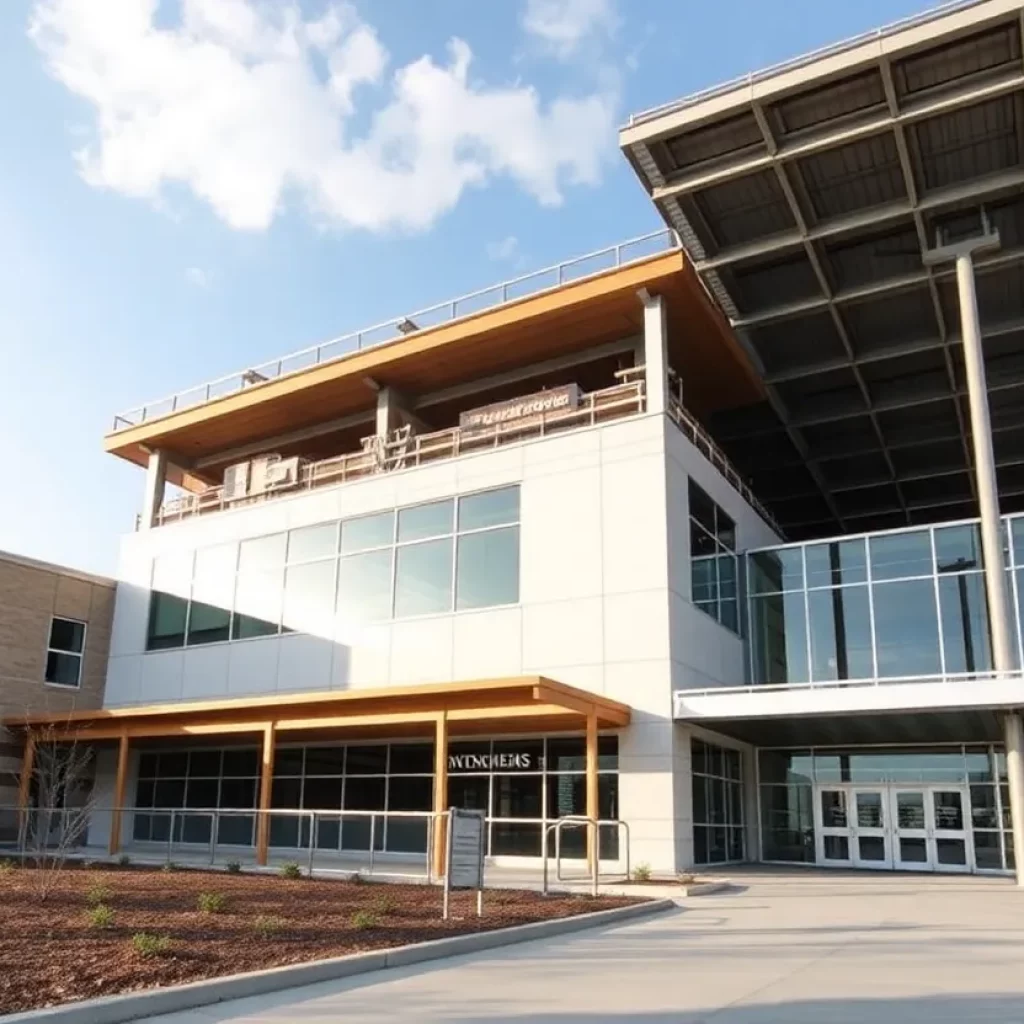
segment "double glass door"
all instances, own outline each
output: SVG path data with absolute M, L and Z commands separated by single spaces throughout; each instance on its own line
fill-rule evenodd
M 957 872 L 971 871 L 972 863 L 966 817 L 966 792 L 958 786 L 823 786 L 818 788 L 816 808 L 817 859 L 820 864 L 882 869 Z

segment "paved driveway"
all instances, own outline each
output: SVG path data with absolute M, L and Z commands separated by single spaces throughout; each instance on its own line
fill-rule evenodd
M 690 900 L 678 910 L 636 924 L 525 945 L 157 1018 L 151 1024 L 208 1024 L 240 1021 L 288 1024 L 414 1022 L 590 1024 L 630 1021 L 640 1024 L 833 1024 L 1024 1022 L 1024 892 L 1003 879 L 752 870 L 733 874 L 740 891 Z

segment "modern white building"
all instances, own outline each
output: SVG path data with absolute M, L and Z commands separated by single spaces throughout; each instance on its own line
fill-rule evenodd
M 113 851 L 167 846 L 321 855 L 439 856 L 428 817 L 452 805 L 486 810 L 492 860 L 537 863 L 550 825 L 570 814 L 601 821 L 600 832 L 565 831 L 563 852 L 621 868 L 626 856 L 659 872 L 751 860 L 946 871 L 1012 871 L 1011 807 L 1022 807 L 1020 593 L 1024 583 L 1024 521 L 999 515 L 1024 509 L 1024 325 L 1021 2 L 984 0 L 954 6 L 631 119 L 621 144 L 667 224 L 666 230 L 349 335 L 118 416 L 105 448 L 146 471 L 139 528 L 123 540 L 104 707 L 64 722 L 65 735 L 99 745 L 98 806 L 89 838 Z

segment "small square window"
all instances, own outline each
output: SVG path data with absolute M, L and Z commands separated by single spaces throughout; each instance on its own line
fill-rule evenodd
M 84 649 L 86 628 L 85 623 L 75 620 L 54 617 L 51 621 L 51 626 L 44 678 L 46 682 L 52 685 L 76 688 L 80 687 L 82 657 Z

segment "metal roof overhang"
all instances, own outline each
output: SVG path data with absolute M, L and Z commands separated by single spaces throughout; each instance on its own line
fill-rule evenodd
M 793 540 L 975 515 L 972 459 L 954 268 L 924 266 L 920 255 L 941 233 L 947 241 L 980 232 L 982 206 L 1001 237 L 1001 248 L 977 260 L 977 283 L 1002 511 L 1024 509 L 1024 10 L 1020 0 L 978 0 L 953 5 L 636 118 L 620 133 L 621 145 L 667 223 L 678 231 L 700 275 L 767 385 L 766 399 L 712 416 L 711 430 Z
M 763 394 L 760 380 L 681 250 L 677 249 L 436 327 L 420 330 L 398 340 L 278 377 L 202 404 L 152 419 L 105 436 L 105 450 L 144 466 L 152 449 L 165 449 L 173 466 L 200 474 L 198 485 L 215 480 L 201 467 L 213 464 L 223 454 L 328 424 L 351 429 L 364 420 L 366 433 L 372 432 L 377 387 L 390 386 L 419 401 L 458 387 L 562 356 L 585 353 L 604 344 L 634 336 L 642 331 L 642 306 L 637 294 L 640 288 L 665 297 L 668 309 L 670 359 L 680 373 L 703 381 L 690 402 L 698 415 L 707 416 L 720 408 L 748 404 Z
M 303 693 L 275 696 L 37 714 L 3 719 L 5 727 L 40 734 L 57 742 L 113 740 L 125 736 L 135 739 L 182 737 L 218 737 L 261 732 L 267 723 L 273 723 L 277 732 L 328 735 L 341 731 L 347 736 L 431 735 L 439 713 L 446 715 L 452 735 L 505 732 L 536 732 L 580 729 L 590 714 L 595 714 L 600 728 L 617 728 L 630 724 L 630 706 L 541 676 L 520 677 L 322 693 Z

